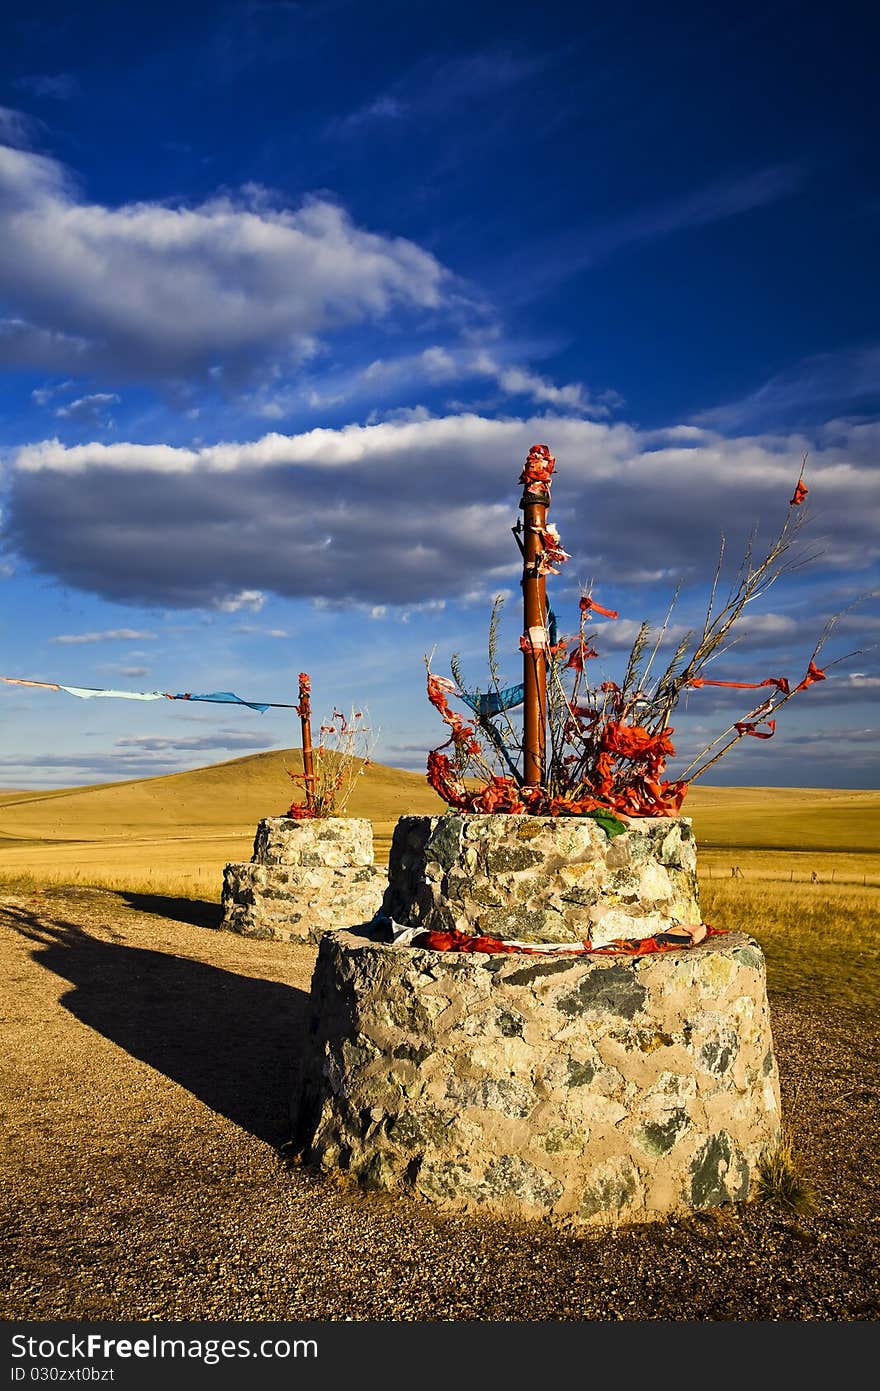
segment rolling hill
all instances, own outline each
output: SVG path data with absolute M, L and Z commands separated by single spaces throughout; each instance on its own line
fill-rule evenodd
M 56 790 L 0 792 L 0 874 L 31 872 L 55 878 L 154 879 L 161 873 L 217 884 L 224 863 L 250 859 L 256 824 L 264 817 L 284 814 L 297 790 L 285 770 L 302 771 L 301 750 L 289 749 L 247 756 L 193 770 L 159 777 Z M 726 788 L 697 786 L 690 792 L 684 810 L 692 818 L 699 846 L 706 851 L 787 851 L 873 854 L 880 849 L 880 792 L 790 788 Z M 344 814 L 372 820 L 377 863 L 385 862 L 396 818 L 405 814 L 440 814 L 446 809 L 421 774 L 374 763 L 358 780 Z

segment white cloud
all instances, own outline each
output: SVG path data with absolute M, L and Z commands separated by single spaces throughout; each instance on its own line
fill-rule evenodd
M 120 403 L 120 397 L 113 393 L 95 393 L 79 398 L 55 410 L 54 414 L 58 418 L 94 428 L 106 428 L 112 423 L 107 413 L 109 407 Z
M 52 399 L 74 387 L 72 379 L 58 383 L 48 383 L 42 387 L 33 389 L 31 393 L 31 399 L 36 405 L 45 406 L 49 404 Z
M 0 105 L 0 142 L 8 143 L 10 146 L 26 148 L 30 145 L 39 127 L 39 123 L 33 118 L 20 111 Z
M 836 431 L 834 445 L 797 436 L 726 439 L 707 430 L 641 435 L 629 426 L 560 416 L 494 419 L 469 414 L 313 431 L 186 449 L 167 446 L 93 443 L 66 448 L 55 440 L 23 448 L 12 462 L 6 536 L 10 559 L 15 550 L 41 572 L 112 600 L 167 607 L 256 608 L 269 593 L 339 604 L 412 606 L 512 585 L 519 561 L 510 534 L 520 494 L 517 478 L 531 443 L 547 441 L 558 458 L 552 516 L 572 557 L 559 584 L 574 587 L 595 579 L 599 600 L 619 608 L 610 595 L 655 576 L 650 592 L 668 597 L 678 578 L 704 587 L 711 577 L 722 529 L 734 565 L 754 524 L 773 534 L 785 518 L 803 453 L 808 450 L 808 538 L 818 552 L 818 571 L 867 566 L 876 560 L 880 518 L 874 457 L 859 427 Z M 623 620 L 643 614 L 621 611 Z
M 215 606 L 219 611 L 231 613 L 238 612 L 246 609 L 252 612 L 259 612 L 265 604 L 265 595 L 258 590 L 245 589 L 216 601 Z
M 352 133 L 375 122 L 391 122 L 399 120 L 407 109 L 401 101 L 389 95 L 376 97 L 375 99 L 345 116 L 332 122 L 328 129 L 329 134 L 343 135 Z
M 234 626 L 233 632 L 245 635 L 253 635 L 264 636 L 279 639 L 287 639 L 290 635 L 286 629 L 276 628 L 267 628 L 259 625 L 242 623 Z
M 426 381 L 433 386 L 476 379 L 489 379 L 504 395 L 524 398 L 538 405 L 603 417 L 610 415 L 610 406 L 621 402 L 614 393 L 606 393 L 595 402 L 581 382 L 561 386 L 516 363 L 503 361 L 483 350 L 435 345 L 416 354 L 390 359 L 377 359 L 342 384 L 341 399 L 351 399 L 362 395 L 365 387 L 372 390 L 405 385 L 409 387 Z
M 127 628 L 122 628 L 113 630 L 87 632 L 80 634 L 65 634 L 52 637 L 50 641 L 64 645 L 92 644 L 107 641 L 128 641 L 155 640 L 156 634 L 152 632 Z
M 584 412 L 591 406 L 582 384 L 574 383 L 559 387 L 535 373 L 516 366 L 499 364 L 488 354 L 482 353 L 477 356 L 473 364 L 475 370 L 495 380 L 502 390 L 509 395 L 526 397 L 539 405 L 548 405 Z M 593 413 L 604 415 L 609 413 L 604 407 Z
M 0 291 L 10 312 L 5 333 L 5 359 L 57 369 L 60 364 L 161 378 L 207 373 L 212 366 L 239 376 L 273 355 L 295 363 L 313 351 L 316 337 L 342 327 L 383 318 L 398 309 L 435 309 L 444 302 L 448 275 L 432 255 L 406 239 L 376 235 L 356 226 L 342 208 L 324 199 L 312 199 L 295 211 L 274 206 L 265 190 L 255 187 L 190 207 L 145 201 L 114 207 L 87 202 L 59 162 L 26 150 L 0 145 Z M 0 131 L 22 133 L 13 113 L 5 112 Z

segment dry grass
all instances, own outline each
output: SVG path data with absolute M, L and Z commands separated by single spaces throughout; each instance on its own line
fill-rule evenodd
M 751 933 L 765 949 L 770 989 L 808 995 L 820 1002 L 862 1009 L 880 1006 L 880 795 L 877 791 L 695 787 L 686 803 L 698 841 L 703 918 L 715 926 Z M 299 750 L 280 750 L 161 778 L 47 792 L 0 792 L 0 883 L 33 887 L 52 884 L 93 885 L 116 890 L 219 902 L 224 864 L 250 859 L 257 822 L 265 816 L 282 814 L 290 800 L 287 767 L 302 761 Z M 395 822 L 403 814 L 437 814 L 447 809 L 421 775 L 374 764 L 359 781 L 346 812 L 373 821 L 376 863 L 386 863 Z
M 682 811 L 691 819 L 701 849 L 749 849 L 880 854 L 880 792 L 873 790 L 843 790 L 800 788 L 715 788 L 698 785 L 690 790 Z
M 399 1195 L 364 1191 L 339 1176 L 281 1162 L 280 1149 L 289 1134 L 291 1069 L 307 1042 L 314 946 L 252 939 L 219 930 L 207 904 L 67 888 L 0 897 L 0 972 L 15 994 L 2 1024 L 4 1143 L 0 1150 L 0 1317 L 8 1320 L 312 1322 L 493 1322 L 505 1340 L 511 1322 L 726 1321 L 877 1321 L 880 1256 L 877 1092 L 871 1087 L 880 1057 L 876 1019 L 816 1010 L 803 1001 L 774 999 L 771 1006 L 784 1114 L 802 1171 L 817 1194 L 816 1210 L 804 1216 L 756 1201 L 607 1233 L 574 1234 L 542 1222 L 494 1221 L 481 1214 L 444 1214 Z
M 704 920 L 715 926 L 750 933 L 761 945 L 767 961 L 768 985 L 773 992 L 805 994 L 824 1006 L 843 1006 L 861 1011 L 880 1008 L 880 889 L 848 884 L 808 884 L 769 880 L 707 879 L 704 873 L 701 877 L 701 904 Z M 744 875 L 748 876 L 748 856 L 741 857 Z
M 53 791 L 0 792 L 0 877 L 34 876 L 44 883 L 90 884 L 113 888 L 133 888 L 219 899 L 224 864 L 250 859 L 257 822 L 266 816 L 283 815 L 292 800 L 287 767 L 302 768 L 299 749 L 260 754 L 166 777 Z M 423 776 L 375 764 L 360 777 L 345 812 L 352 817 L 365 816 L 373 821 L 377 862 L 385 863 L 396 818 L 405 813 L 439 813 L 446 809 Z
M 755 1200 L 784 1214 L 807 1216 L 815 1210 L 816 1202 L 815 1194 L 811 1186 L 801 1174 L 791 1134 L 786 1128 L 775 1148 L 764 1153 L 757 1163 L 753 1194 Z
M 0 882 L 4 979 L 13 983 L 16 1004 L 5 1020 L 7 1140 L 0 1177 L 0 1221 L 4 1243 L 0 1316 L 13 1319 L 464 1320 L 877 1320 L 877 1006 L 879 1002 L 877 794 L 700 788 L 689 800 L 698 840 L 704 918 L 757 936 L 767 956 L 774 1040 L 791 1142 L 766 1158 L 760 1200 L 732 1211 L 575 1241 L 540 1224 L 503 1224 L 445 1217 L 280 1165 L 275 1145 L 287 1135 L 290 1061 L 304 1044 L 313 948 L 214 931 L 224 862 L 250 857 L 257 821 L 283 811 L 289 795 L 286 751 L 163 779 L 50 793 L 0 794 Z M 361 782 L 349 814 L 370 816 L 380 863 L 399 814 L 444 810 L 421 776 L 375 767 Z M 770 811 L 798 845 L 792 849 L 748 848 Z M 92 883 L 117 893 L 49 886 Z

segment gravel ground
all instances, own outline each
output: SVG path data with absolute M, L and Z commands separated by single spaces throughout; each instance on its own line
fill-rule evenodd
M 161 1321 L 867 1321 L 880 1315 L 877 1021 L 831 1014 L 812 1001 L 770 996 L 786 1123 L 793 1135 L 800 1171 L 816 1192 L 816 1210 L 804 1219 L 754 1203 L 599 1235 L 565 1232 L 548 1225 L 445 1215 L 405 1197 L 363 1192 L 341 1175 L 324 1176 L 284 1162 L 290 1069 L 305 1026 L 315 948 L 253 941 L 215 930 L 219 911 L 214 905 L 82 889 L 0 894 L 5 1128 L 0 1189 L 0 1241 L 4 1270 L 0 1317 L 8 1320 Z

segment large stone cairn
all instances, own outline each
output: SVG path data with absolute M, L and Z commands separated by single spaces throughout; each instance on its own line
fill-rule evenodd
M 764 959 L 758 944 L 745 934 L 714 935 L 695 946 L 641 956 L 559 953 L 551 944 L 643 937 L 700 920 L 694 841 L 689 818 L 645 819 L 612 839 L 590 819 L 456 814 L 401 818 L 395 830 L 382 912 L 370 923 L 323 934 L 311 987 L 311 1026 L 295 1092 L 296 1141 L 305 1159 L 328 1169 L 344 1168 L 366 1185 L 403 1192 L 453 1210 L 479 1210 L 516 1218 L 547 1218 L 575 1226 L 627 1223 L 747 1199 L 760 1155 L 778 1141 L 781 1125 L 779 1081 L 770 1028 Z M 490 955 L 437 950 L 393 940 L 399 927 L 447 930 L 534 942 L 537 954 Z
M 300 820 L 288 817 L 266 818 L 258 823 L 251 862 L 226 864 L 222 891 L 223 927 L 250 937 L 316 943 L 326 930 L 370 920 L 381 904 L 387 881 L 385 872 L 374 864 L 372 825 L 367 818 L 321 818 Z
M 589 817 L 545 817 L 448 813 L 440 816 L 404 816 L 396 824 L 389 861 L 389 885 L 382 911 L 402 925 L 546 943 L 591 941 L 595 947 L 621 937 L 644 938 L 677 926 L 701 922 L 696 866 L 696 846 L 689 818 L 649 818 L 631 821 L 628 831 L 612 837 Z
M 400 1191 L 450 1210 L 478 1210 L 512 1218 L 547 1218 L 572 1226 L 618 1225 L 747 1199 L 759 1157 L 778 1140 L 781 1122 L 779 1085 L 766 997 L 764 960 L 758 945 L 743 933 L 715 936 L 692 948 L 640 957 L 488 955 L 398 947 L 382 940 L 381 929 L 371 925 L 322 937 L 311 992 L 311 1030 L 298 1097 L 298 1140 L 308 1161 L 328 1169 L 345 1168 L 366 1186 Z

